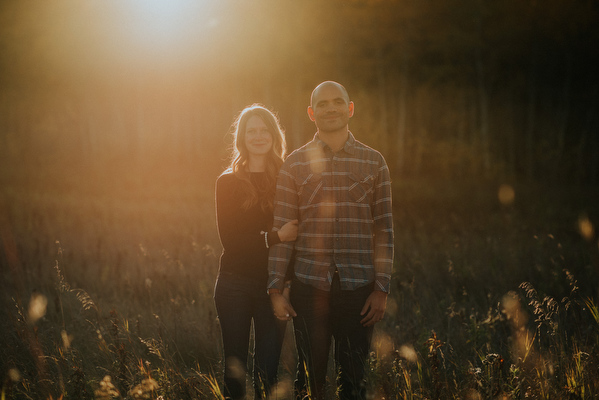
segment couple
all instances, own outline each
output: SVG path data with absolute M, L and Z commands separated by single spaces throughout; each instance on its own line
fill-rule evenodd
M 333 341 L 340 399 L 365 399 L 364 375 L 374 324 L 383 318 L 390 286 L 393 258 L 393 229 L 389 170 L 381 154 L 356 140 L 347 127 L 355 109 L 344 87 L 337 82 L 327 81 L 317 86 L 312 93 L 308 115 L 318 128 L 314 139 L 285 158 L 285 142 L 283 132 L 274 114 L 263 107 L 255 105 L 244 109 L 235 123 L 235 146 L 231 167 L 216 180 L 217 223 L 223 250 L 215 291 L 215 302 L 221 326 L 225 360 L 224 396 L 231 399 L 244 398 L 251 319 L 254 323 L 255 350 L 254 359 L 254 385 L 257 398 L 265 398 L 276 383 L 279 360 L 286 321 L 293 319 L 298 362 L 295 391 L 296 399 L 324 399 L 329 349 Z

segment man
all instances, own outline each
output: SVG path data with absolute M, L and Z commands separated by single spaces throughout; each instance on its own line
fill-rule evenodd
M 269 279 L 268 290 L 275 314 L 280 319 L 293 319 L 299 359 L 296 386 L 298 399 L 308 394 L 313 399 L 324 398 L 329 350 L 333 337 L 335 362 L 338 373 L 339 394 L 342 399 L 365 399 L 364 375 L 374 324 L 382 319 L 385 311 L 393 263 L 393 231 L 390 176 L 386 162 L 380 153 L 357 141 L 348 128 L 349 119 L 353 116 L 354 106 L 343 86 L 336 82 L 326 81 L 317 86 L 312 93 L 308 116 L 316 124 L 317 132 L 312 141 L 292 153 L 286 160 L 279 173 L 274 213 L 275 228 L 279 228 L 287 221 L 299 219 L 299 228 L 296 243 L 282 243 L 271 248 L 269 258 Z M 294 275 L 289 302 L 281 293 L 288 266 L 293 256 Z

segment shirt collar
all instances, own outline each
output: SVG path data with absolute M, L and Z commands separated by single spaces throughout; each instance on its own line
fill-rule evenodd
M 343 150 L 349 154 L 354 154 L 355 150 L 356 139 L 355 138 L 351 132 L 352 131 L 348 131 L 348 138 L 344 145 Z M 314 136 L 313 141 L 314 143 L 323 149 L 327 149 L 331 150 L 329 146 L 326 143 L 320 139 L 317 132 Z

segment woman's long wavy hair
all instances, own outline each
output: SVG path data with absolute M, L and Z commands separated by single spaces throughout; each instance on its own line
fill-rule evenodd
M 230 169 L 242 182 L 242 189 L 245 199 L 243 206 L 246 210 L 259 202 L 261 207 L 265 211 L 272 211 L 273 207 L 277 176 L 286 154 L 286 144 L 283 130 L 276 115 L 261 104 L 254 104 L 243 109 L 233 124 L 234 145 L 232 151 Z M 258 116 L 266 125 L 272 137 L 272 147 L 266 158 L 266 179 L 263 187 L 256 187 L 251 183 L 248 167 L 250 155 L 245 143 L 247 121 L 254 116 Z

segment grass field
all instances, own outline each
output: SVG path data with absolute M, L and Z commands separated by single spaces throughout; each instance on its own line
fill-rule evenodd
M 2 176 L 0 207 L 2 254 L 0 351 L 3 399 L 218 399 L 221 373 L 219 330 L 212 299 L 220 246 L 215 228 L 213 186 L 217 171 L 154 169 L 143 172 L 104 168 L 92 175 L 66 170 Z M 514 183 L 498 197 L 501 181 L 458 182 L 395 178 L 394 185 L 396 248 L 395 270 L 386 318 L 377 326 L 368 378 L 372 399 L 590 399 L 599 397 L 599 251 L 595 225 L 599 219 L 599 195 L 591 190 L 538 187 Z M 288 385 L 294 366 L 293 345 L 287 342 L 282 362 L 283 386 Z

